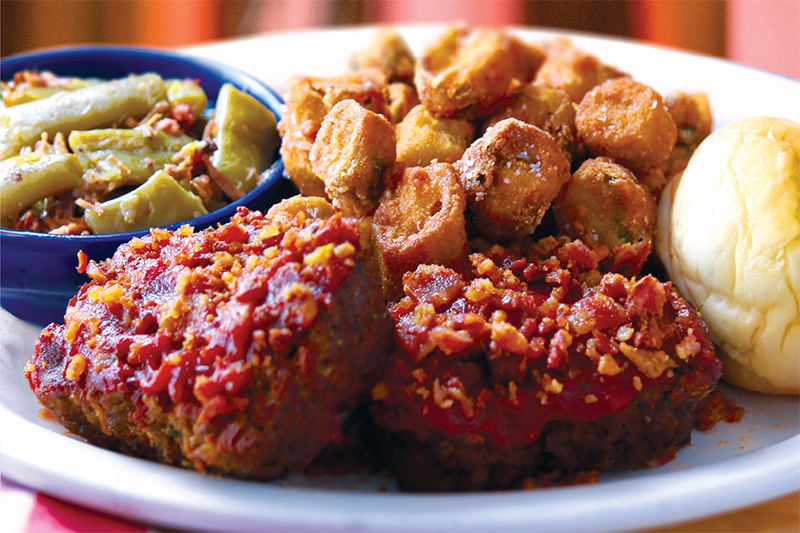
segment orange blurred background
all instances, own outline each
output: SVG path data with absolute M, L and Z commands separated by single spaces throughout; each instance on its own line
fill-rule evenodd
M 526 25 L 633 38 L 721 57 L 800 79 L 800 0 L 2 0 L 2 24 L 0 52 L 3 56 L 37 48 L 66 44 L 105 43 L 175 47 L 272 31 L 377 23 L 461 22 L 475 25 Z

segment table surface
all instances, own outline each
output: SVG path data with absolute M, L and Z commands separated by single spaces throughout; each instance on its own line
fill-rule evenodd
M 0 481 L 0 514 L 3 531 L 10 533 L 37 531 L 47 531 L 55 533 L 71 531 L 156 531 L 145 524 L 133 523 L 64 502 L 31 490 L 3 477 Z M 800 491 L 756 506 L 666 529 L 655 529 L 647 531 L 702 532 L 728 532 L 732 533 L 769 532 L 800 532 Z M 285 89 L 286 77 L 275 77 L 275 72 L 290 72 L 298 55 L 309 51 L 295 51 L 284 56 L 281 65 L 267 67 L 263 61 L 264 50 L 253 46 L 254 42 L 262 45 L 270 41 L 257 38 L 205 44 L 187 49 L 190 53 L 229 63 L 249 71 L 263 79 L 281 93 Z M 317 75 L 326 75 L 340 72 L 340 65 L 331 65 L 331 72 L 313 72 Z

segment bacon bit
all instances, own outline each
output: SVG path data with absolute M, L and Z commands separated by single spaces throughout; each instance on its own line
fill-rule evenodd
M 666 292 L 664 286 L 653 276 L 647 275 L 637 281 L 630 290 L 629 297 L 627 304 L 627 311 L 633 315 L 640 315 L 647 312 L 657 315 L 661 314 L 666 303 Z
M 492 294 L 494 290 L 494 286 L 490 280 L 485 278 L 475 278 L 464 291 L 464 297 L 469 301 L 480 304 L 488 299 Z
M 553 318 L 545 316 L 539 321 L 538 328 L 538 334 L 543 335 L 548 333 L 556 326 L 555 321 Z
M 194 232 L 194 228 L 192 225 L 186 224 L 182 224 L 176 231 L 177 235 L 181 236 L 182 237 L 187 237 L 191 236 Z
M 341 259 L 350 258 L 356 254 L 356 249 L 354 245 L 350 242 L 346 242 L 336 246 L 333 253 L 336 258 Z
M 152 238 L 151 246 L 157 250 L 167 242 L 169 241 L 170 237 L 170 232 L 163 228 L 150 228 L 150 234 Z
M 572 336 L 564 329 L 560 329 L 555 333 L 551 339 L 548 353 L 547 364 L 548 368 L 560 368 L 563 361 L 567 355 L 567 350 L 572 343 Z
M 462 330 L 456 330 L 446 327 L 438 326 L 429 331 L 429 338 L 434 341 L 436 347 L 442 351 L 445 355 L 449 355 L 463 351 L 475 341 L 472 336 L 468 331 Z
M 160 119 L 153 124 L 153 129 L 172 135 L 178 135 L 181 131 L 181 124 L 175 119 L 170 117 L 166 117 Z
M 181 363 L 182 359 L 180 352 L 170 354 L 166 359 L 165 362 L 170 365 L 174 366 L 178 366 Z
M 487 389 L 483 389 L 478 395 L 476 399 L 476 404 L 475 404 L 477 408 L 484 408 L 492 397 L 491 391 Z
M 428 378 L 427 373 L 424 368 L 419 367 L 414 369 L 414 370 L 410 372 L 411 374 L 417 382 L 417 383 L 422 384 L 426 382 Z
M 449 408 L 457 401 L 462 412 L 468 419 L 474 417 L 474 403 L 467 395 L 462 382 L 458 377 L 450 377 L 444 386 L 440 384 L 438 378 L 434 380 L 433 387 L 433 400 L 440 408 L 445 409 Z
M 528 357 L 535 359 L 544 354 L 546 350 L 545 345 L 545 339 L 542 337 L 534 337 L 529 341 L 528 348 Z
M 527 353 L 529 346 L 528 341 L 520 331 L 511 324 L 504 321 L 493 321 L 491 327 L 491 341 L 496 344 L 498 348 L 513 353 L 523 355 Z
M 508 385 L 508 389 L 509 393 L 508 398 L 514 405 L 518 405 L 518 401 L 517 394 L 518 388 L 515 382 L 510 381 Z
M 65 340 L 69 343 L 74 343 L 76 339 L 81 326 L 81 323 L 78 321 L 70 321 L 69 326 L 65 329 L 64 336 Z
M 692 330 L 690 329 L 687 334 L 675 348 L 676 355 L 683 361 L 687 361 L 695 355 L 700 352 L 701 346 L 694 335 Z
M 110 153 L 110 155 L 106 157 L 106 160 L 121 170 L 123 174 L 130 174 L 130 168 L 128 167 L 114 155 Z
M 65 371 L 65 377 L 70 380 L 78 380 L 87 368 L 87 360 L 80 354 L 76 354 L 71 357 L 69 362 Z
M 497 267 L 493 261 L 486 257 L 481 254 L 473 254 L 470 258 L 475 269 L 475 272 L 479 275 L 485 275 L 491 271 L 497 269 Z
M 85 273 L 87 269 L 89 263 L 88 259 L 88 255 L 81 249 L 77 254 L 78 261 L 78 265 L 76 268 L 77 272 L 81 274 Z
M 420 396 L 423 400 L 426 400 L 430 394 L 430 392 L 427 388 L 423 387 L 418 387 L 415 391 L 416 394 Z
M 632 361 L 638 370 L 650 379 L 656 379 L 670 369 L 678 366 L 664 351 L 660 350 L 655 351 L 637 348 L 622 342 L 620 349 L 625 357 Z
M 461 275 L 451 269 L 436 265 L 421 265 L 412 272 L 406 273 L 403 278 L 404 292 L 414 300 L 420 303 L 426 302 L 436 307 L 441 307 L 458 297 L 464 285 L 464 281 Z
M 563 390 L 563 384 L 548 374 L 544 374 L 543 379 L 542 386 L 544 391 L 550 394 L 560 394 Z
M 294 282 L 284 288 L 282 296 L 287 305 L 293 304 L 291 307 L 300 327 L 307 327 L 315 320 L 319 313 L 319 306 L 310 287 L 300 283 Z
M 540 390 L 535 393 L 535 397 L 539 400 L 541 405 L 546 405 L 548 400 L 548 396 L 546 392 L 542 390 Z
M 591 338 L 586 341 L 585 348 L 584 352 L 586 356 L 595 361 L 599 361 L 602 356 L 597 349 L 599 342 L 597 338 Z
M 303 259 L 303 264 L 306 266 L 323 266 L 329 262 L 334 253 L 334 243 L 329 243 L 318 247 L 308 254 Z
M 283 327 L 279 328 L 273 328 L 269 329 L 268 334 L 268 338 L 270 346 L 277 350 L 282 350 L 285 344 L 292 336 L 292 331 L 288 328 Z
M 447 398 L 447 392 L 441 385 L 438 378 L 436 378 L 433 383 L 432 394 L 433 392 L 433 400 L 436 405 L 443 409 L 446 409 L 450 407 L 454 404 L 454 400 Z
M 102 214 L 103 210 L 100 204 L 94 203 L 82 198 L 75 199 L 75 204 L 79 207 L 85 211 L 92 211 L 98 214 Z
M 600 359 L 598 366 L 598 371 L 601 375 L 610 377 L 614 376 L 618 374 L 623 370 L 621 366 L 617 363 L 614 357 L 610 354 L 606 353 Z
M 628 326 L 623 326 L 618 329 L 616 334 L 615 339 L 619 341 L 627 341 L 631 339 L 634 333 L 634 329 Z
M 256 239 L 261 242 L 266 241 L 280 234 L 282 230 L 276 225 L 269 225 L 260 230 L 257 235 Z
M 596 322 L 588 310 L 576 307 L 571 310 L 571 311 L 567 319 L 570 330 L 577 335 L 581 335 L 589 333 L 594 329 Z
M 695 427 L 704 431 L 712 428 L 721 421 L 729 423 L 738 423 L 745 414 L 745 410 L 737 405 L 734 401 L 726 397 L 723 392 L 717 389 L 703 399 L 695 413 Z
M 414 312 L 414 322 L 419 325 L 426 326 L 435 318 L 436 314 L 435 308 L 432 304 L 428 303 L 420 303 L 415 307 Z

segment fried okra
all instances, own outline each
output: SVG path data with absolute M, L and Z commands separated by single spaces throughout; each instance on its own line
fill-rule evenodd
M 561 232 L 574 238 L 578 238 L 593 248 L 606 247 L 611 255 L 611 269 L 632 277 L 637 274 L 646 261 L 652 249 L 657 220 L 657 204 L 654 197 L 647 188 L 638 181 L 633 173 L 625 167 L 606 159 L 599 158 L 586 160 L 573 175 L 553 205 L 553 209 L 557 223 Z
M 573 152 L 577 151 L 575 119 L 576 107 L 567 94 L 563 90 L 540 84 L 526 84 L 515 94 L 504 101 L 498 112 L 488 119 L 484 126 L 485 130 L 493 126 L 503 119 L 514 118 L 533 125 L 547 132 L 551 135 L 570 161 L 572 160 Z
M 349 65 L 351 70 L 356 71 L 373 68 L 381 71 L 386 77 L 389 82 L 398 82 L 411 83 L 414 77 L 415 59 L 406 42 L 396 30 L 389 28 L 383 28 L 376 32 L 368 45 L 364 48 L 353 53 L 350 58 Z
M 466 257 L 467 247 L 465 212 L 466 198 L 456 170 L 451 164 L 438 163 L 425 167 L 413 167 L 405 168 L 396 186 L 386 190 L 374 215 L 373 230 L 377 255 L 387 299 L 396 298 L 401 292 L 403 275 L 421 264 L 453 265 Z
M 305 195 L 326 196 L 324 184 L 321 178 L 314 173 L 309 160 L 309 154 L 324 119 L 327 114 L 336 103 L 350 99 L 355 101 L 372 111 L 390 118 L 385 75 L 376 70 L 365 70 L 358 72 L 335 77 L 294 77 L 289 82 L 285 112 L 277 127 L 282 140 L 280 150 L 287 174 L 301 193 Z
M 175 231 L 155 229 L 148 236 L 125 243 L 108 261 L 88 264 L 89 281 L 71 301 L 62 324 L 51 324 L 41 335 L 25 373 L 36 396 L 69 430 L 100 446 L 204 472 L 266 480 L 304 467 L 341 434 L 343 418 L 360 404 L 379 374 L 392 332 L 371 250 L 362 247 L 356 221 L 337 213 L 326 219 L 287 215 L 279 210 L 267 217 L 240 207 L 230 223 L 196 233 L 187 225 Z
M 556 38 L 549 42 L 546 48 L 546 58 L 537 72 L 534 82 L 564 90 L 575 104 L 579 103 L 588 91 L 609 79 L 624 76 L 624 74 L 604 64 L 595 56 L 575 46 L 571 39 L 565 38 Z
M 512 48 L 510 36 L 499 30 L 452 27 L 428 47 L 418 61 L 415 76 L 415 82 L 421 102 L 433 115 L 451 118 L 487 110 L 503 98 L 511 82 L 522 68 Z
M 468 208 L 474 219 L 477 231 L 486 238 L 501 241 L 509 241 L 526 237 L 535 229 L 563 186 L 570 179 L 570 167 L 566 157 L 550 134 L 532 125 L 510 117 L 499 122 L 473 143 L 456 164 L 468 198 Z
M 515 65 L 515 77 L 519 83 L 525 84 L 532 81 L 546 58 L 546 53 L 542 48 L 532 43 L 529 43 L 516 36 L 510 34 L 511 43 L 510 43 Z
M 353 100 L 345 100 L 336 104 L 326 116 L 309 153 L 312 170 L 324 183 L 326 194 L 334 206 L 340 209 L 347 216 L 363 217 L 373 211 L 383 191 L 383 174 L 395 160 L 395 136 L 393 127 L 384 116 L 368 110 Z
M 662 165 L 673 150 L 677 137 L 677 127 L 661 95 L 648 86 L 629 78 L 619 78 L 604 82 L 587 93 L 577 107 L 576 123 L 579 140 L 583 142 L 591 154 L 597 156 L 607 156 L 629 164 L 636 169 L 645 169 Z
M 402 121 L 396 126 L 395 131 L 397 138 L 397 161 L 408 166 L 426 166 L 434 161 L 452 163 L 458 160 L 473 140 L 475 128 L 471 122 L 461 119 L 436 118 L 423 105 L 418 105 L 410 111 Z
M 713 121 L 707 96 L 703 93 L 686 93 L 677 91 L 666 96 L 665 101 L 670 113 L 674 120 L 677 128 L 677 141 L 673 150 L 663 165 L 662 169 L 666 177 L 670 178 L 685 168 L 691 156 L 703 140 L 711 133 Z
M 281 201 L 270 208 L 267 213 L 267 217 L 285 216 L 294 219 L 299 216 L 304 218 L 319 219 L 326 219 L 330 218 L 338 212 L 328 200 L 317 196 L 305 196 L 297 195 Z
M 414 86 L 410 84 L 401 82 L 389 83 L 388 89 L 389 101 L 389 111 L 392 123 L 396 124 L 402 121 L 405 116 L 415 107 L 421 103 Z

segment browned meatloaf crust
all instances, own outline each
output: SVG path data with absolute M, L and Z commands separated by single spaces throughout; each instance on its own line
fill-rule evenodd
M 187 226 L 175 231 L 152 230 L 150 235 L 123 245 L 109 261 L 89 264 L 90 280 L 70 303 L 63 324 L 51 324 L 41 335 L 25 373 L 37 397 L 68 429 L 101 446 L 202 471 L 251 478 L 271 478 L 307 465 L 321 450 L 340 436 L 342 418 L 360 403 L 376 379 L 392 336 L 392 325 L 383 300 L 380 280 L 368 249 L 362 248 L 356 221 L 336 214 L 326 219 L 307 219 L 304 214 L 265 216 L 242 208 L 229 224 L 197 233 Z
M 597 255 L 577 240 L 546 238 L 535 245 L 528 258 L 520 258 L 499 247 L 470 256 L 471 266 L 461 271 L 424 265 L 404 278 L 405 297 L 392 307 L 400 347 L 387 362 L 383 379 L 373 388 L 371 410 L 374 425 L 367 434 L 374 448 L 405 489 L 419 491 L 452 491 L 504 488 L 537 478 L 575 479 L 583 473 L 640 466 L 670 458 L 677 448 L 688 443 L 699 403 L 715 388 L 721 368 L 705 325 L 693 308 L 668 284 L 649 276 L 629 280 L 618 274 L 600 274 Z

